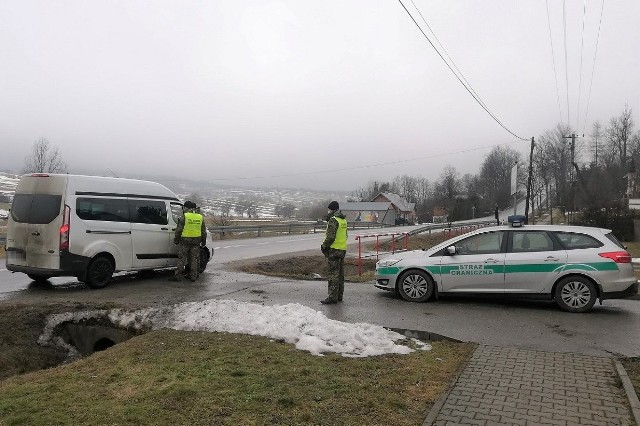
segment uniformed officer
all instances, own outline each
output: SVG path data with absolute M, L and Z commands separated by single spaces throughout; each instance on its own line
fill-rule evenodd
M 322 252 L 328 261 L 328 297 L 320 302 L 323 304 L 334 304 L 343 300 L 344 286 L 344 260 L 347 248 L 347 222 L 344 215 L 339 209 L 339 203 L 332 200 L 328 207 L 326 235 L 321 247 Z
M 179 258 L 177 268 L 174 276 L 169 279 L 173 281 L 180 281 L 183 274 L 187 261 L 190 269 L 189 273 L 191 281 L 195 281 L 198 276 L 200 253 L 199 254 L 200 246 L 205 246 L 207 233 L 203 216 L 197 211 L 197 207 L 195 203 L 187 200 L 184 204 L 184 217 L 178 220 L 177 228 L 175 234 L 174 243 L 179 245 Z

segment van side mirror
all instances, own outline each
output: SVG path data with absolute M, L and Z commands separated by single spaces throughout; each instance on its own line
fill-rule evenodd
M 446 250 L 449 255 L 455 255 L 456 253 L 456 247 L 454 246 L 448 246 Z

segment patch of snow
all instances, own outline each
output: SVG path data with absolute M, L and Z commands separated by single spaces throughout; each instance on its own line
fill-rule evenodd
M 407 354 L 416 350 L 397 342 L 410 340 L 414 347 L 421 350 L 430 350 L 432 346 L 417 339 L 407 339 L 402 335 L 379 326 L 366 323 L 349 323 L 328 319 L 323 313 L 296 303 L 283 305 L 265 306 L 251 303 L 212 299 L 201 302 L 188 302 L 160 308 L 149 308 L 132 311 L 118 309 L 108 310 L 72 312 L 50 316 L 38 343 L 44 345 L 59 344 L 54 337 L 54 331 L 58 325 L 68 322 L 80 322 L 92 319 L 108 319 L 115 326 L 139 330 L 147 328 L 152 330 L 165 329 L 238 333 L 263 336 L 285 341 L 294 345 L 299 349 L 321 357 L 323 353 L 337 353 L 347 357 L 364 357 L 388 354 Z

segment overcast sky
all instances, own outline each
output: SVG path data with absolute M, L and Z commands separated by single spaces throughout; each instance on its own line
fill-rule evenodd
M 389 180 L 401 173 L 436 180 L 447 163 L 462 173 L 475 173 L 490 148 L 501 143 L 527 153 L 528 143 L 517 139 L 493 120 L 470 95 L 425 38 L 397 0 L 271 1 L 0 0 L 0 168 L 20 171 L 34 141 L 42 136 L 58 147 L 71 172 L 107 174 L 161 173 L 234 185 L 289 186 L 352 191 L 372 180 Z M 563 121 L 587 136 L 595 119 L 605 124 L 629 105 L 638 130 L 640 121 L 640 4 L 638 0 L 583 0 L 547 0 L 528 1 L 416 0 L 401 0 L 437 47 L 436 37 L 488 109 L 515 135 L 530 140 Z M 602 9 L 602 21 L 596 57 L 595 50 Z M 430 33 L 418 10 L 436 35 Z

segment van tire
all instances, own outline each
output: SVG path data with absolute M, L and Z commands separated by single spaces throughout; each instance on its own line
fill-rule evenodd
M 100 256 L 93 259 L 89 265 L 86 272 L 85 284 L 91 288 L 95 289 L 104 288 L 111 279 L 114 271 L 114 267 L 111 261 L 107 258 L 103 256 Z
M 198 267 L 198 273 L 200 274 L 204 272 L 205 270 L 210 257 L 208 248 L 204 247 L 200 247 L 200 255 Z
M 49 280 L 50 276 L 45 275 L 31 274 L 27 274 L 28 277 L 32 280 L 38 283 L 43 283 Z

